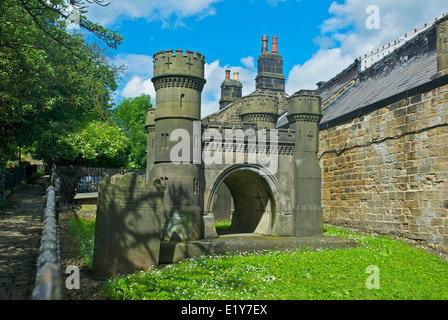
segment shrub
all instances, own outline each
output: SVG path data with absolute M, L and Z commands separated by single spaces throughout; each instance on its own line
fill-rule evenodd
M 96 121 L 93 122 L 89 123 L 85 129 L 80 132 L 69 135 L 69 140 L 73 147 L 79 155 L 78 163 L 88 166 L 95 167 L 126 167 L 128 158 L 129 146 L 129 139 L 121 132 L 119 127 Z

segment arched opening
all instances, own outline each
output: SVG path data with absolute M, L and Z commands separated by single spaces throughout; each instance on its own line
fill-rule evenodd
M 227 225 L 232 219 L 234 208 L 233 198 L 228 188 L 225 183 L 222 182 L 214 196 L 213 202 L 213 206 L 214 212 L 213 210 L 214 217 L 216 222 Z
M 231 224 L 230 229 L 223 232 L 218 230 L 218 234 L 227 233 L 255 233 L 268 235 L 271 234 L 274 226 L 276 209 L 272 188 L 265 178 L 258 170 L 251 168 L 238 168 L 222 174 L 216 182 L 212 192 L 213 199 L 209 204 L 209 209 L 215 216 L 220 218 L 227 217 L 231 218 Z

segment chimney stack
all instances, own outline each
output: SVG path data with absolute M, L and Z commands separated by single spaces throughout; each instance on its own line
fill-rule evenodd
M 233 76 L 233 80 L 230 79 L 230 74 L 231 70 L 225 70 L 225 80 L 221 84 L 221 99 L 219 100 L 220 110 L 224 108 L 228 105 L 241 98 L 242 96 L 242 85 L 239 81 L 239 73 L 234 71 Z
M 276 54 L 278 54 L 277 37 L 277 36 L 273 36 L 273 40 L 271 53 Z
M 265 34 L 262 38 L 262 48 L 261 52 L 268 52 L 268 38 Z
M 277 91 L 285 92 L 285 77 L 283 74 L 283 60 L 282 56 L 278 54 L 277 36 L 273 36 L 272 47 L 272 51 L 268 52 L 267 46 L 268 38 L 265 34 L 262 38 L 262 51 L 257 60 L 258 66 L 258 73 L 256 77 L 256 90 L 261 89 L 266 89 L 271 91 L 279 92 Z

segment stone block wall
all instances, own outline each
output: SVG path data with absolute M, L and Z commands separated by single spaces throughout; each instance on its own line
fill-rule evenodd
M 324 221 L 336 225 L 347 226 L 362 231 L 390 234 L 420 241 L 443 251 L 448 252 L 448 85 L 407 98 L 354 119 L 339 124 L 321 131 L 319 156 L 322 169 L 322 204 L 324 212 Z
M 236 127 L 241 125 L 240 120 L 240 116 L 242 109 L 242 102 L 243 101 L 239 100 L 232 103 L 232 104 L 221 110 L 217 113 L 209 116 L 205 118 L 206 122 L 210 122 L 208 123 L 214 125 L 233 126 L 237 126 Z M 204 123 L 204 118 L 203 121 Z

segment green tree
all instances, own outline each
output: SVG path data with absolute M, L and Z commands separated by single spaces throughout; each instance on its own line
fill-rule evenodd
M 145 129 L 146 111 L 150 108 L 152 108 L 151 99 L 149 95 L 143 94 L 134 98 L 126 98 L 121 101 L 116 108 L 112 110 L 112 119 L 113 123 L 120 127 L 129 139 L 131 148 L 130 153 L 130 160 L 129 167 L 134 168 L 145 169 L 147 160 L 146 152 L 147 146 L 147 137 Z
M 74 156 L 64 139 L 71 132 L 79 131 L 91 120 L 106 120 L 110 115 L 110 107 L 111 93 L 117 88 L 116 81 L 122 71 L 122 67 L 116 67 L 110 63 L 105 50 L 99 43 L 89 41 L 81 34 L 70 34 L 65 29 L 65 21 L 68 15 L 64 10 L 68 8 L 63 0 L 1 0 L 0 5 L 0 155 L 0 165 L 14 158 L 17 153 L 17 147 L 29 148 L 33 155 L 49 163 L 67 160 Z M 103 41 L 110 48 L 116 48 L 121 42 L 123 38 L 117 34 L 92 23 L 80 15 L 80 26 Z M 73 4 L 83 5 L 84 1 L 69 1 Z
M 109 47 L 115 49 L 121 44 L 124 39 L 119 33 L 108 29 L 87 19 L 83 14 L 87 12 L 90 4 L 96 4 L 104 7 L 110 3 L 103 4 L 103 0 L 20 0 L 4 0 L 3 4 L 1 4 L 0 9 L 6 9 L 15 5 L 24 10 L 32 19 L 35 25 L 39 28 L 49 37 L 76 55 L 76 50 L 72 51 L 75 47 L 72 46 L 70 39 L 66 37 L 61 26 L 61 22 L 65 27 L 68 21 L 74 21 L 79 27 L 96 36 Z M 58 20 L 59 23 L 52 23 L 47 20 L 49 16 Z
M 92 121 L 80 132 L 70 134 L 64 141 L 76 152 L 75 163 L 95 167 L 126 167 L 128 159 L 129 139 L 117 126 L 112 125 L 107 122 L 96 121 Z

